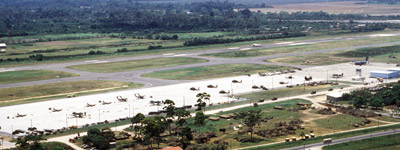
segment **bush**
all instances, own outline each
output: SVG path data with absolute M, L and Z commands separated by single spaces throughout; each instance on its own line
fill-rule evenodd
M 121 48 L 123 49 L 119 49 L 118 48 L 117 53 L 120 52 L 128 52 L 128 49 L 126 48 Z
M 95 51 L 91 51 L 87 54 L 92 55 L 96 54 L 96 52 Z
M 148 49 L 150 50 L 154 49 L 158 49 L 162 48 L 162 45 L 149 45 Z

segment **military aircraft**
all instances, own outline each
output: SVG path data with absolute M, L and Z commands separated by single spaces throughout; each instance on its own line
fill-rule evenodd
M 17 113 L 16 117 L 18 118 L 19 117 L 24 117 L 28 115 L 26 114 L 21 114 Z
M 91 104 L 87 103 L 86 107 L 93 107 L 97 105 L 95 104 Z

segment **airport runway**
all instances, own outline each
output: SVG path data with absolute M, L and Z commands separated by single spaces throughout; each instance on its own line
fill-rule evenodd
M 141 77 L 142 74 L 158 71 L 196 67 L 223 64 L 235 64 L 239 63 L 260 64 L 270 65 L 287 66 L 298 68 L 310 67 L 308 66 L 274 63 L 266 62 L 265 60 L 285 57 L 328 52 L 348 50 L 360 48 L 386 46 L 400 44 L 400 42 L 393 42 L 349 47 L 319 50 L 313 51 L 281 54 L 241 58 L 223 58 L 199 56 L 205 54 L 239 51 L 254 50 L 264 48 L 268 48 L 288 46 L 309 44 L 318 43 L 349 40 L 352 39 L 362 39 L 387 36 L 388 34 L 374 34 L 372 35 L 368 35 L 348 37 L 334 38 L 319 39 L 290 42 L 285 42 L 261 45 L 260 47 L 255 47 L 249 46 L 218 49 L 199 51 L 150 55 L 142 56 L 124 57 L 98 60 L 80 61 L 59 63 L 40 65 L 35 65 L 0 69 L 0 71 L 34 70 L 38 69 L 62 71 L 79 74 L 81 76 L 75 77 L 35 81 L 0 85 L 0 88 L 7 88 L 52 83 L 69 81 L 92 80 L 110 80 L 131 82 L 140 83 L 145 85 L 143 88 L 147 87 L 168 85 L 180 83 L 192 82 L 194 81 L 178 80 L 171 80 L 157 79 Z M 160 68 L 156 68 L 140 70 L 109 73 L 96 73 L 71 69 L 66 68 L 69 66 L 88 64 L 112 62 L 138 60 L 157 58 L 161 57 L 188 57 L 199 58 L 208 60 L 209 62 Z M 400 31 L 395 33 L 391 33 L 389 36 L 395 36 L 400 35 Z

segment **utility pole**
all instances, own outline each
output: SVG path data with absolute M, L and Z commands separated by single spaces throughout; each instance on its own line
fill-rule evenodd
M 68 114 L 66 114 L 66 127 L 68 130 Z
M 101 119 L 100 117 L 101 113 L 100 115 L 100 109 L 98 109 L 99 115 L 99 123 Z

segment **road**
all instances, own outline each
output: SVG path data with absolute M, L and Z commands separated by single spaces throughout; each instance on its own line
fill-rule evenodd
M 287 46 L 328 42 L 349 40 L 352 39 L 361 39 L 372 38 L 375 36 L 369 35 L 364 35 L 362 36 L 355 36 L 336 38 L 331 38 L 307 40 L 292 42 L 286 42 L 261 45 L 261 47 L 244 46 L 242 47 L 218 49 L 199 51 L 177 53 L 163 54 L 128 57 L 124 57 L 100 60 L 82 61 L 67 62 L 41 65 L 34 65 L 0 69 L 0 72 L 7 70 L 34 70 L 38 69 L 62 71 L 79 74 L 81 76 L 75 77 L 65 78 L 45 80 L 7 84 L 0 85 L 0 89 L 5 88 L 17 87 L 34 85 L 70 81 L 93 80 L 110 80 L 132 82 L 144 84 L 144 87 L 161 86 L 189 82 L 193 81 L 177 80 L 169 80 L 157 79 L 141 77 L 142 74 L 158 71 L 177 69 L 224 64 L 231 64 L 242 63 L 287 66 L 298 68 L 304 68 L 308 66 L 285 64 L 267 62 L 264 60 L 286 57 L 329 52 L 355 49 L 360 48 L 375 47 L 400 44 L 400 42 L 394 42 L 347 47 L 341 48 L 325 49 L 313 51 L 290 53 L 263 56 L 240 58 L 228 58 L 206 57 L 199 55 L 224 52 L 228 52 L 259 49 L 264 48 L 269 48 Z M 137 60 L 156 58 L 160 58 L 161 57 L 188 57 L 205 59 L 209 62 L 160 68 L 156 68 L 140 70 L 109 73 L 96 73 L 71 69 L 67 68 L 68 66 L 88 64 L 103 62 L 113 62 Z M 396 33 L 391 33 L 392 36 L 396 35 L 400 35 L 400 31 Z
M 301 146 L 285 149 L 283 150 L 305 150 L 312 149 L 315 147 L 321 147 L 329 145 L 338 144 L 347 142 L 352 141 L 361 140 L 370 138 L 375 137 L 390 135 L 395 134 L 400 132 L 400 129 L 395 129 L 397 130 L 391 130 L 379 132 L 357 136 L 345 138 L 334 140 L 332 140 L 332 143 L 326 144 L 325 144 L 321 142 L 318 143 Z

